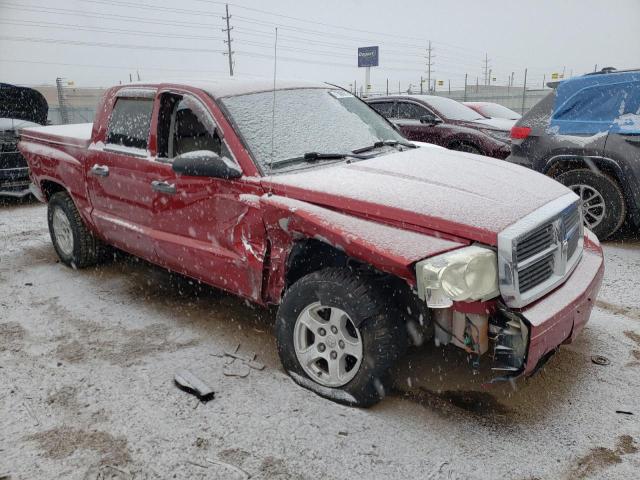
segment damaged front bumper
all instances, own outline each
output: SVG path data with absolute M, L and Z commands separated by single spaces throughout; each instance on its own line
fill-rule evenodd
M 504 380 L 535 373 L 563 343 L 571 343 L 587 323 L 602 281 L 604 271 L 603 252 L 594 234 L 586 230 L 584 238 L 584 248 L 582 257 L 569 277 L 558 287 L 540 299 L 522 308 L 508 308 L 498 301 L 480 302 L 454 302 L 452 308 L 442 309 L 431 309 L 431 317 L 434 321 L 434 338 L 437 345 L 452 344 L 467 351 L 475 367 L 491 359 L 491 367 L 497 377 L 494 381 Z
M 569 278 L 560 286 L 553 291 L 537 301 L 515 312 L 526 320 L 530 329 L 529 336 L 529 343 L 522 373 L 529 375 L 536 371 L 540 363 L 545 361 L 551 353 L 564 343 L 571 343 L 582 330 L 589 319 L 595 301 L 601 285 L 604 272 L 603 253 L 597 238 L 592 232 L 586 230 L 584 240 L 584 250 L 582 258 Z

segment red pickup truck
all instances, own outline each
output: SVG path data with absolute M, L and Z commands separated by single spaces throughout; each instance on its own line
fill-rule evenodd
M 275 88 L 267 81 L 226 80 L 217 82 L 135 84 L 110 88 L 103 99 L 93 124 L 23 129 L 19 148 L 29 163 L 34 193 L 48 205 L 48 222 L 54 247 L 63 263 L 78 268 L 97 263 L 111 246 L 262 305 L 279 304 L 275 330 L 278 349 L 284 368 L 298 384 L 344 404 L 367 406 L 379 401 L 388 385 L 390 368 L 408 346 L 432 338 L 437 345 L 452 344 L 466 351 L 472 363 L 490 362 L 499 379 L 531 374 L 562 344 L 573 341 L 588 319 L 603 276 L 603 255 L 596 237 L 582 226 L 579 198 L 560 184 L 542 175 L 502 161 L 405 140 L 393 125 L 349 92 L 325 84 L 282 82 Z

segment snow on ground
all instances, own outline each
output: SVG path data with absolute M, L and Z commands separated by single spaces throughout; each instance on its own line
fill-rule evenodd
M 241 301 L 127 257 L 94 269 L 75 271 L 58 264 L 48 236 L 45 206 L 12 202 L 0 207 L 0 471 L 14 479 L 243 478 L 230 464 L 259 479 L 418 479 L 635 479 L 640 468 L 640 294 L 640 243 L 618 242 L 606 244 L 607 270 L 601 298 L 589 324 L 575 344 L 563 347 L 540 374 L 526 381 L 484 389 L 479 385 L 489 372 L 473 376 L 460 352 L 426 347 L 412 351 L 398 369 L 396 390 L 374 408 L 363 410 L 339 406 L 298 387 L 281 371 L 272 334 L 273 312 L 252 308 Z M 205 405 L 173 386 L 173 373 L 185 367 L 215 386 L 216 398 Z M 218 355 L 239 345 L 239 353 L 255 352 L 266 369 L 252 370 L 246 378 L 224 375 L 226 359 Z M 594 354 L 607 356 L 611 365 L 598 366 L 590 360 Z

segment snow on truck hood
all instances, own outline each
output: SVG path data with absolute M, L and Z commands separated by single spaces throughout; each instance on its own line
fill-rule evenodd
M 420 147 L 414 150 L 399 152 L 349 164 L 344 163 L 264 178 L 263 181 L 274 193 L 362 216 L 381 219 L 396 223 L 412 225 L 491 245 L 497 245 L 497 234 L 532 211 L 567 193 L 569 189 L 543 175 L 507 162 L 486 157 L 441 149 Z

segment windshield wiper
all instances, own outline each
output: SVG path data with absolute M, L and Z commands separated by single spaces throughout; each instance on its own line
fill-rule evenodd
M 403 146 L 409 148 L 416 148 L 415 145 L 408 142 L 404 142 L 395 140 L 387 140 L 381 141 L 376 142 L 372 145 L 356 149 L 351 152 L 357 154 L 363 153 L 386 146 Z
M 348 158 L 363 158 L 351 153 L 330 153 L 308 152 L 303 155 L 282 160 L 276 161 L 271 164 L 272 168 L 278 168 L 295 163 L 301 162 L 312 163 L 323 160 L 338 160 Z

